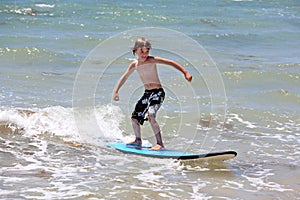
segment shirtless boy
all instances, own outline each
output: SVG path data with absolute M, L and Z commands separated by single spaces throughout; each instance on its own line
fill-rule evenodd
M 150 149 L 153 150 L 160 150 L 164 148 L 164 147 L 161 135 L 161 131 L 158 123 L 156 120 L 156 113 L 160 107 L 164 100 L 165 94 L 158 76 L 157 69 L 157 64 L 163 64 L 172 66 L 183 73 L 187 81 L 191 82 L 193 76 L 185 70 L 183 66 L 176 62 L 165 58 L 149 56 L 149 52 L 151 48 L 150 42 L 145 38 L 138 38 L 132 50 L 134 55 L 137 54 L 138 58 L 137 60 L 133 61 L 125 72 L 121 77 L 117 84 L 113 94 L 113 98 L 116 102 L 120 99 L 118 94 L 119 90 L 126 81 L 131 74 L 136 70 L 145 88 L 145 92 L 141 98 L 137 103 L 131 117 L 132 122 L 132 126 L 135 134 L 135 140 L 127 144 L 138 147 L 141 147 L 142 143 L 140 125 L 143 125 L 144 121 L 148 120 L 150 122 L 151 126 L 156 138 L 157 144 Z

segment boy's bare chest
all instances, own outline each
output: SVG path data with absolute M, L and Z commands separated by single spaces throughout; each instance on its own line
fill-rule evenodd
M 156 74 L 157 74 L 157 69 L 156 64 L 151 64 L 153 63 L 149 64 L 138 65 L 136 69 L 140 75 L 144 76 L 151 75 L 149 76 L 153 75 L 152 76 Z

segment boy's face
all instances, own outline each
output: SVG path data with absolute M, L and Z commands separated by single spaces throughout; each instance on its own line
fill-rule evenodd
M 143 61 L 142 62 L 146 61 L 147 58 L 149 54 L 150 49 L 146 47 L 141 47 L 143 48 L 138 48 L 136 52 L 136 53 L 138 56 L 139 61 Z

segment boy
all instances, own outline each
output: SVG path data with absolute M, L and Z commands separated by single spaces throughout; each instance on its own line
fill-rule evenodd
M 182 72 L 187 80 L 191 83 L 192 77 L 179 63 L 172 60 L 165 59 L 165 58 L 149 56 L 149 52 L 151 48 L 151 44 L 147 39 L 142 37 L 137 39 L 133 48 L 133 55 L 138 54 L 138 59 L 132 62 L 127 69 L 118 82 L 114 91 L 113 95 L 113 99 L 118 102 L 119 98 L 118 92 L 127 79 L 132 73 L 135 69 L 137 71 L 141 80 L 145 87 L 145 91 L 143 95 L 136 105 L 131 117 L 132 121 L 132 125 L 135 135 L 135 140 L 127 144 L 133 146 L 137 147 L 141 147 L 142 143 L 140 125 L 143 125 L 144 121 L 148 120 L 150 122 L 151 126 L 156 138 L 157 144 L 150 149 L 153 150 L 160 150 L 164 148 L 159 125 L 155 119 L 156 113 L 160 107 L 164 100 L 165 94 L 158 76 L 156 64 L 164 64 L 172 66 Z

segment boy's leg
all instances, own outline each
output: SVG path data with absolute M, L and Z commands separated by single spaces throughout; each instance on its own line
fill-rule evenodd
M 144 119 L 143 121 L 143 116 L 142 114 L 147 111 L 146 110 L 148 105 L 148 103 L 144 101 L 146 101 L 148 97 L 146 91 L 141 98 L 138 101 L 135 106 L 135 108 L 132 114 L 131 118 L 133 130 L 136 138 L 135 141 L 131 142 L 131 144 L 137 144 L 141 145 L 142 143 L 141 134 L 141 130 L 140 125 L 143 125 Z
M 141 135 L 140 124 L 139 124 L 137 119 L 133 118 L 131 118 L 132 122 L 132 125 L 135 135 L 136 138 L 135 141 L 136 142 L 140 144 L 142 144 Z
M 150 121 L 151 126 L 156 138 L 157 144 L 161 146 L 163 149 L 164 147 L 163 143 L 160 129 L 159 125 L 156 120 L 155 117 L 156 116 L 150 115 L 148 117 L 149 123 Z

